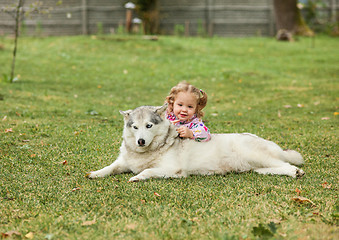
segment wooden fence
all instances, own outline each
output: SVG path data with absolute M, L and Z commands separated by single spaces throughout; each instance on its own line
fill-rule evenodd
M 275 27 L 273 5 L 272 0 L 159 0 L 160 22 L 160 30 L 162 34 L 210 35 L 225 36 L 252 36 L 256 35 L 267 36 L 272 36 L 275 32 Z M 116 33 L 120 31 L 124 28 L 126 11 L 124 5 L 128 0 L 44 0 L 43 3 L 44 8 L 48 10 L 48 13 L 42 14 L 37 14 L 33 13 L 29 16 L 25 16 L 22 26 L 23 32 L 28 35 L 73 35 L 107 33 Z M 326 0 L 327 6 L 319 10 L 324 21 L 332 22 L 337 21 L 339 5 L 339 0 Z M 4 11 L 0 11 L 0 35 L 9 34 L 13 33 L 14 18 Z M 0 5 L 0 9 L 4 7 L 13 5 L 14 0 L 1 0 Z M 26 10 L 29 5 L 37 0 L 26 0 Z M 135 13 L 133 17 L 137 17 Z

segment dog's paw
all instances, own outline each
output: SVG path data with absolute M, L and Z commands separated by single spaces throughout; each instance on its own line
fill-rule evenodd
M 90 172 L 86 173 L 85 177 L 91 179 L 93 179 L 103 177 L 96 171 L 92 172 Z
M 94 178 L 93 173 L 94 172 L 90 172 L 86 173 L 85 177 L 91 179 L 93 179 Z
M 138 175 L 136 176 L 135 176 L 131 178 L 130 178 L 128 182 L 137 182 L 147 179 L 145 177 Z
M 296 173 L 296 178 L 298 179 L 304 176 L 305 174 L 305 172 L 303 170 L 299 169 L 297 169 L 295 175 Z

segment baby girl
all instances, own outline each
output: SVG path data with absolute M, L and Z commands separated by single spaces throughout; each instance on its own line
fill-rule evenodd
M 179 127 L 177 130 L 180 137 L 193 139 L 196 141 L 202 142 L 209 141 L 211 137 L 209 130 L 201 120 L 204 114 L 201 110 L 207 105 L 207 94 L 203 91 L 190 84 L 185 82 L 182 82 L 172 88 L 169 94 L 166 98 L 166 102 L 168 103 L 167 118 L 175 125 Z

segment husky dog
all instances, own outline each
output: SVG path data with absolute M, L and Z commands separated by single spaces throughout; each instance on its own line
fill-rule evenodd
M 300 177 L 304 175 L 304 171 L 290 164 L 299 165 L 303 164 L 303 159 L 299 152 L 291 150 L 284 151 L 276 144 L 248 133 L 238 134 L 212 134 L 210 142 L 199 142 L 189 139 L 183 139 L 179 138 L 175 126 L 168 121 L 165 115 L 167 104 L 160 107 L 148 106 L 143 106 L 139 107 L 134 110 L 120 111 L 124 118 L 123 142 L 120 148 L 120 154 L 116 160 L 110 165 L 100 170 L 91 172 L 87 174 L 87 178 L 92 178 L 103 177 L 114 174 L 119 174 L 127 172 L 132 172 L 138 174 L 128 180 L 132 182 L 144 180 L 151 178 L 173 178 L 186 177 L 193 174 L 207 175 L 216 174 L 225 174 L 232 171 L 237 172 L 244 172 L 252 170 L 261 174 L 272 174 L 285 175 L 293 177 Z

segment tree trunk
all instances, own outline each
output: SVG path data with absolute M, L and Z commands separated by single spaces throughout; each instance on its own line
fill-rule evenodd
M 313 34 L 312 30 L 308 27 L 303 18 L 298 7 L 297 6 L 297 0 L 274 0 L 274 8 L 276 24 L 277 31 L 281 30 L 285 30 L 293 34 L 312 36 Z
M 136 5 L 138 5 L 136 9 L 143 21 L 144 33 L 147 34 L 157 34 L 159 31 L 159 7 L 160 1 L 158 0 L 138 0 Z
M 284 29 L 290 32 L 294 32 L 296 30 L 297 14 L 297 0 L 274 0 L 274 8 L 277 31 L 278 30 Z
M 11 70 L 10 81 L 13 82 L 14 80 L 15 60 L 16 61 L 17 44 L 19 35 L 19 25 L 21 12 L 24 2 L 24 0 L 19 0 L 18 4 L 16 8 L 15 23 L 15 30 L 14 43 L 13 56 Z

